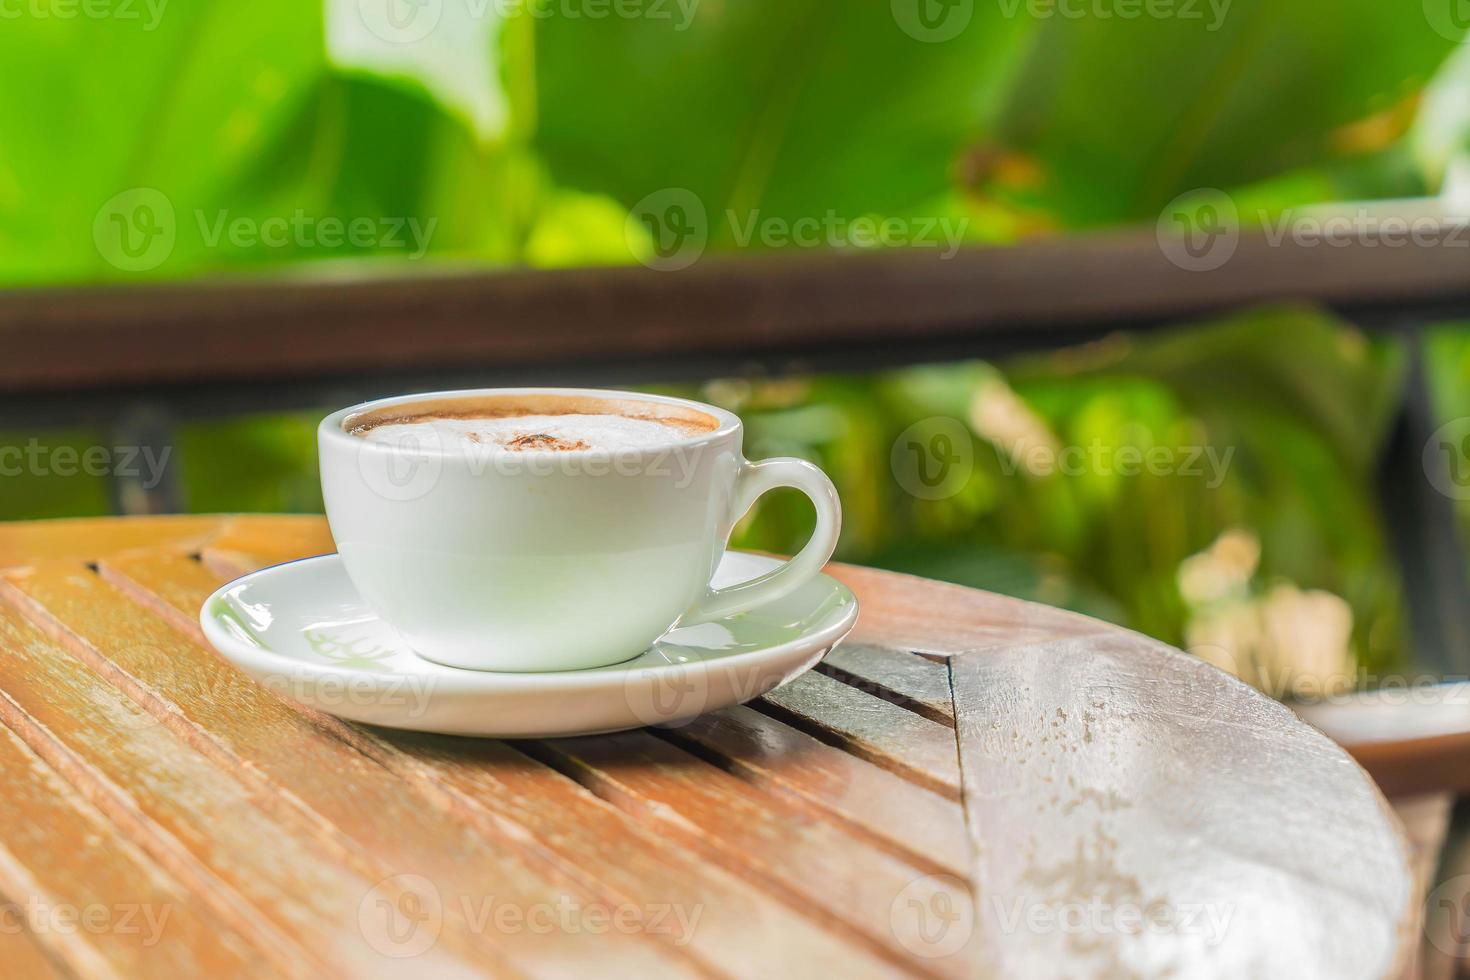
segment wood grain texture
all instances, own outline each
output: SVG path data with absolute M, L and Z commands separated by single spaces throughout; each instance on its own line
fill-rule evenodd
M 834 562 L 826 571 L 853 590 L 863 611 L 847 642 L 908 651 L 939 657 L 1048 641 L 1062 636 L 1085 635 L 1107 628 L 1095 620 L 1040 604 L 998 596 L 952 584 Z
M 923 788 L 865 760 L 834 747 L 747 706 L 736 706 L 695 719 L 687 725 L 662 733 L 663 737 L 702 755 L 741 778 L 760 787 L 789 793 L 821 808 L 907 860 L 936 872 L 968 877 L 968 846 L 964 835 L 963 812 L 958 802 Z
M 519 744 L 372 731 L 305 710 L 244 678 L 202 643 L 196 613 L 206 594 L 239 572 L 331 549 L 321 519 L 221 517 L 0 528 L 0 776 L 24 771 L 29 789 L 0 802 L 0 894 L 108 895 L 145 886 L 182 897 L 197 932 L 170 932 L 146 960 L 114 939 L 61 943 L 0 935 L 0 947 L 67 976 L 153 976 L 203 956 L 196 940 L 214 923 L 223 939 L 199 973 L 229 976 L 236 953 L 263 972 L 289 976 L 548 976 L 597 974 L 924 976 L 1183 975 L 1399 976 L 1413 942 L 1413 876 L 1395 823 L 1373 786 L 1345 754 L 1278 707 L 1200 663 L 1143 638 L 1072 614 L 908 577 L 833 565 L 864 605 L 855 645 L 767 699 L 670 730 Z M 505 927 L 496 911 L 573 908 L 548 931 Z M 1063 918 L 1129 911 L 1177 916 L 1168 929 Z M 43 856 L 89 829 L 117 846 L 78 850 L 73 865 Z M 1421 876 L 1437 813 L 1410 809 Z M 622 911 L 634 921 L 625 934 L 585 929 L 587 918 Z M 387 925 L 416 939 L 428 923 L 428 948 L 404 961 Z M 12 832 L 15 814 L 41 814 L 45 825 Z M 98 864 L 95 883 L 73 872 Z
M 97 977 L 117 976 L 99 959 L 92 973 L 72 972 L 51 956 L 35 935 L 22 928 L 8 927 L 0 932 L 0 964 L 4 964 L 8 975 L 33 980 L 67 980 L 74 977 Z M 0 891 L 0 901 L 15 901 Z
M 0 604 L 0 719 L 94 806 L 104 813 L 165 871 L 188 886 L 195 898 L 249 939 L 270 969 L 289 976 L 392 976 L 398 961 L 383 953 L 383 937 L 365 927 L 359 915 L 378 901 L 399 902 L 404 892 L 399 883 L 361 876 L 345 868 L 295 821 L 273 819 L 266 810 L 279 811 L 281 801 L 263 797 L 217 767 L 102 678 L 81 667 L 71 653 L 22 620 L 12 607 Z M 488 955 L 463 956 L 464 943 L 447 936 L 419 959 L 422 966 L 454 976 L 472 976 L 497 965 Z
M 783 975 L 817 975 L 830 969 L 844 976 L 885 976 L 897 970 L 848 939 L 824 927 L 823 917 L 803 908 L 785 905 L 763 888 L 674 842 L 660 828 L 610 804 L 554 770 L 496 741 L 393 734 L 364 749 L 408 779 L 428 780 L 447 791 L 469 819 L 507 824 L 531 847 L 605 893 L 610 904 L 649 910 L 655 916 L 670 908 L 661 928 L 671 929 L 711 971 Z
M 1424 938 L 1414 944 L 1401 975 L 1406 980 L 1417 980 L 1425 975 L 1432 956 L 1437 952 L 1429 940 L 1430 930 L 1428 919 L 1433 910 L 1429 906 L 1436 900 L 1430 895 L 1438 883 L 1436 876 L 1449 830 L 1454 797 L 1447 793 L 1433 793 L 1392 800 L 1393 809 L 1404 829 L 1410 848 L 1410 865 L 1414 880 L 1413 893 L 1425 903 Z
M 243 937 L 192 897 L 183 886 L 162 872 L 99 812 L 84 800 L 7 728 L 0 727 L 0 826 L 6 828 L 0 846 L 0 935 L 23 927 L 35 932 L 35 940 L 78 976 L 145 975 L 240 977 L 255 975 L 260 961 Z M 31 974 L 0 957 L 6 976 L 25 977 Z
M 948 672 L 944 665 L 908 652 L 859 643 L 845 642 L 831 651 L 818 669 L 850 686 L 901 705 L 932 720 L 953 728 L 953 711 Z
M 41 565 L 13 578 L 12 588 L 23 596 L 21 604 L 56 631 L 72 650 L 199 751 L 285 811 L 294 810 L 338 860 L 370 880 L 387 879 L 404 867 L 430 882 L 444 907 L 444 916 L 512 962 L 575 971 L 613 955 L 633 968 L 678 974 L 682 953 L 641 935 L 573 931 L 560 936 L 533 929 L 499 930 L 477 928 L 477 913 L 492 902 L 512 909 L 586 907 L 592 899 L 567 880 L 559 881 L 534 871 L 514 848 L 492 842 L 431 802 L 406 791 L 403 781 L 333 735 L 339 724 L 288 704 L 82 566 Z
M 1158 643 L 1119 630 L 1112 635 L 950 660 L 979 896 L 976 920 L 986 964 L 999 975 L 1038 975 L 1060 961 L 1087 975 L 1274 976 L 1339 978 L 1395 976 L 1415 935 L 1418 900 L 1397 825 L 1373 783 L 1327 738 L 1297 722 L 1289 711 L 1207 665 Z M 1081 944 L 1056 924 L 1063 915 L 1081 916 L 1089 942 Z M 1142 929 L 1141 921 L 1168 922 L 1163 929 Z
M 960 795 L 960 779 L 954 732 L 943 725 L 816 672 L 808 673 L 763 697 L 760 703 L 777 717 L 918 784 L 957 800 Z
M 129 549 L 145 548 L 151 551 L 176 549 L 182 551 L 199 546 L 210 539 L 226 522 L 219 517 L 136 517 L 132 518 L 106 518 L 0 523 L 0 569 L 56 559 L 92 560 Z
M 1200 315 L 1271 301 L 1311 301 L 1353 309 L 1374 303 L 1466 300 L 1470 281 L 1457 250 L 1430 246 L 1386 248 L 1370 237 L 1327 250 L 1243 234 L 1228 263 L 1208 272 L 1187 271 L 1170 262 L 1150 229 L 964 250 L 950 258 L 922 249 L 844 255 L 742 256 L 698 263 L 675 274 L 640 267 L 554 270 L 444 271 L 410 278 L 345 281 L 260 280 L 6 291 L 0 298 L 0 384 L 13 392 L 169 383 L 204 385 L 234 380 L 332 377 L 366 372 L 495 369 L 641 360 L 678 354 L 741 355 L 874 346 L 897 352 L 928 339 L 1067 335 L 1081 327 Z
M 854 976 L 883 975 L 893 969 L 797 915 L 761 890 L 739 878 L 673 850 L 629 815 L 607 804 L 567 778 L 494 741 L 441 738 L 369 731 L 353 726 L 339 726 L 336 735 L 430 796 L 445 797 L 461 817 L 486 833 L 506 838 L 580 881 L 610 906 L 637 910 L 653 919 L 707 968 L 718 971 L 738 957 L 754 968 L 797 971 L 837 969 Z M 174 626 L 190 636 L 199 633 L 191 614 L 220 582 L 214 574 L 189 557 L 128 555 L 101 564 L 100 574 L 152 610 L 162 610 Z M 684 930 L 680 914 L 692 918 L 696 927 Z
M 227 579 L 265 566 L 317 555 L 335 552 L 336 548 L 324 518 L 289 516 L 254 516 L 229 520 L 222 525 L 202 549 L 202 559 Z
M 951 890 L 954 903 L 964 885 L 949 882 L 907 864 L 825 820 L 817 811 L 766 796 L 742 781 L 713 769 L 693 756 L 641 731 L 613 735 L 528 743 L 525 751 L 557 766 L 612 803 L 642 819 L 657 822 L 674 843 L 692 848 L 736 873 L 750 876 L 797 906 L 822 916 L 857 940 L 925 972 L 945 976 L 968 976 L 968 965 L 957 960 L 930 965 L 914 963 L 891 909 L 895 898 L 916 882 L 935 891 Z

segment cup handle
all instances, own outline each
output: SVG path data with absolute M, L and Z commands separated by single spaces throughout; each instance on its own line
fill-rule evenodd
M 823 471 L 807 461 L 794 458 L 775 458 L 754 462 L 745 461 L 737 476 L 732 500 L 730 522 L 732 527 L 766 491 L 780 487 L 796 488 L 806 494 L 816 509 L 816 526 L 811 538 L 798 554 L 780 566 L 751 580 L 721 589 L 709 589 L 678 622 L 680 626 L 709 622 L 752 609 L 790 594 L 818 574 L 831 557 L 838 541 L 841 521 L 840 503 L 835 487 Z

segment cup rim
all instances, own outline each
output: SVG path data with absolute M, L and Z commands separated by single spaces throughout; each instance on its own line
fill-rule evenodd
M 653 454 L 674 449 L 692 449 L 724 440 L 741 429 L 741 421 L 734 413 L 710 404 L 678 397 L 617 389 L 527 386 L 523 387 L 495 387 L 424 392 L 391 396 L 365 401 L 335 411 L 325 417 L 318 425 L 319 440 L 347 440 L 342 444 L 359 448 L 372 446 L 396 453 L 432 457 L 453 456 L 454 450 L 445 446 L 421 446 L 410 449 L 378 443 L 348 433 L 341 424 L 351 415 L 392 406 L 407 405 L 423 401 L 492 396 L 525 396 L 542 395 L 599 398 L 620 398 L 678 406 L 714 416 L 720 424 L 713 430 L 695 435 L 676 437 L 656 446 L 616 451 L 621 455 Z M 517 452 L 517 457 L 542 457 L 571 458 L 608 455 L 610 450 L 590 448 L 571 450 L 529 449 Z

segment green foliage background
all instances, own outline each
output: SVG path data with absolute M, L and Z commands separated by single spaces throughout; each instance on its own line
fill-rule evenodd
M 790 0 L 700 0 L 683 30 L 678 6 L 668 18 L 567 16 L 577 0 L 512 7 L 447 0 L 432 51 L 373 38 L 364 14 L 377 0 L 174 2 L 155 22 L 27 16 L 0 30 L 0 60 L 18 84 L 0 100 L 0 280 L 10 287 L 217 275 L 379 275 L 461 264 L 558 266 L 635 261 L 651 248 L 628 209 L 668 187 L 693 191 L 709 215 L 709 253 L 739 249 L 725 215 L 944 218 L 964 222 L 967 240 L 990 243 L 1154 219 L 1178 195 L 1209 186 L 1228 192 L 1246 222 L 1313 202 L 1435 194 L 1464 144 L 1470 112 L 1470 55 L 1447 30 L 1448 6 L 1269 0 L 1192 5 L 1200 17 L 1043 16 L 1038 4 L 968 2 L 969 24 L 947 41 L 923 42 L 901 29 L 901 4 Z M 1163 334 L 1000 364 L 962 363 L 851 377 L 729 380 L 675 389 L 732 406 L 750 422 L 751 455 L 794 453 L 818 460 L 839 482 L 847 513 L 841 556 L 1070 605 L 1181 643 L 1187 614 L 1176 583 L 1179 562 L 1234 526 L 1261 538 L 1261 581 L 1282 578 L 1342 595 L 1354 609 L 1354 646 L 1365 665 L 1401 663 L 1406 655 L 1399 591 L 1374 503 L 1372 470 L 1402 385 L 1403 354 L 1311 309 L 1267 309 Z M 1186 475 L 1017 473 L 993 441 L 973 434 L 974 474 L 956 495 L 929 502 L 905 492 L 891 451 L 900 433 L 939 417 L 969 425 L 977 391 L 999 377 L 1063 445 L 1208 446 L 1235 454 L 1220 487 Z M 193 511 L 318 509 L 310 416 L 291 414 L 185 427 L 174 447 Z M 210 242 L 203 229 L 214 221 L 295 216 L 433 221 L 428 256 L 414 265 L 397 246 Z M 96 235 L 110 200 L 137 187 L 158 191 L 173 209 L 176 242 L 161 263 L 132 271 L 110 262 Z M 102 513 L 108 499 L 101 479 L 36 475 L 5 481 L 0 518 Z M 737 543 L 786 551 L 801 541 L 809 518 L 803 502 L 774 494 L 740 530 Z M 1436 337 L 1435 390 L 1446 417 L 1470 414 L 1470 345 L 1451 328 Z M 107 433 L 49 432 L 0 435 L 0 444 L 107 444 Z

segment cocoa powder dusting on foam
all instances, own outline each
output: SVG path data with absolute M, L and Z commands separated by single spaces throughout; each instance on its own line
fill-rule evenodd
M 586 442 L 581 440 L 568 440 L 542 433 L 527 433 L 519 435 L 503 444 L 505 448 L 519 451 L 530 450 L 543 450 L 564 451 L 585 450 L 590 448 Z

